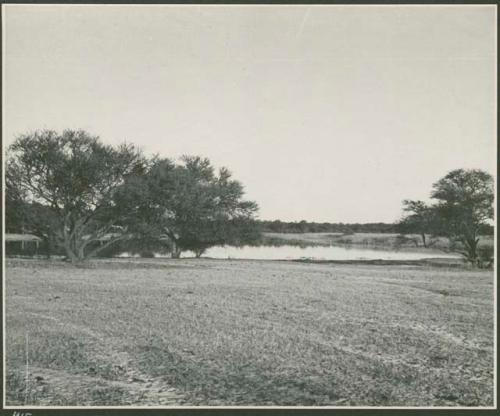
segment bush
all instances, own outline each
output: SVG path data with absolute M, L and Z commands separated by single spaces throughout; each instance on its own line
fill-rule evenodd
M 481 268 L 490 268 L 493 266 L 494 258 L 494 247 L 490 245 L 487 245 L 483 246 L 479 246 L 478 249 L 478 266 Z

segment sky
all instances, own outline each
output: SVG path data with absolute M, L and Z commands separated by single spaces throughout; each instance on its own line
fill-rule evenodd
M 147 153 L 177 158 L 185 154 L 206 156 L 218 167 L 227 166 L 246 188 L 246 198 L 259 202 L 261 220 L 337 222 L 393 222 L 400 218 L 402 199 L 428 199 L 432 184 L 454 168 L 477 168 L 496 173 L 496 6 L 277 6 L 39 5 L 3 5 L 3 142 L 6 147 L 17 135 L 38 129 L 85 129 L 110 144 L 133 142 Z

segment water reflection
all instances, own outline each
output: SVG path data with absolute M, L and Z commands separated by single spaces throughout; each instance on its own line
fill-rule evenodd
M 417 260 L 425 258 L 455 258 L 459 257 L 458 255 L 429 250 L 420 252 L 387 250 L 348 247 L 344 246 L 313 246 L 301 247 L 289 245 L 277 246 L 245 246 L 241 247 L 227 246 L 218 246 L 208 249 L 204 256 L 205 257 L 224 259 L 251 259 L 274 260 L 287 259 L 285 260 L 306 258 L 320 260 Z M 193 257 L 195 253 L 185 252 L 181 257 Z

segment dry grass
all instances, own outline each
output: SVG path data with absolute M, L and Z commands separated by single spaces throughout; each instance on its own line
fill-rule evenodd
M 386 248 L 393 248 L 397 243 L 398 234 L 392 233 L 356 233 L 352 234 L 332 233 L 264 233 L 264 238 L 273 241 L 277 241 L 281 240 L 287 242 L 292 242 L 296 244 L 304 244 L 323 245 L 327 246 L 332 245 L 352 245 L 375 246 Z M 414 250 L 415 244 L 411 243 L 407 245 Z M 419 238 L 419 236 L 408 235 L 411 238 Z
M 6 346 L 7 404 L 94 405 L 132 404 L 257 405 L 325 405 L 480 406 L 493 405 L 493 272 L 452 270 L 419 267 L 301 264 L 290 262 L 190 260 L 151 260 L 97 262 L 88 268 L 75 269 L 58 263 L 11 260 L 6 267 Z M 26 333 L 28 337 L 29 377 L 26 384 Z
M 420 235 L 407 235 L 407 241 L 402 243 L 398 238 L 401 234 L 393 233 L 356 233 L 352 234 L 332 233 L 263 233 L 264 238 L 264 242 L 279 243 L 286 243 L 296 245 L 321 245 L 325 246 L 338 245 L 368 246 L 374 248 L 392 249 L 396 247 L 403 250 L 407 249 L 413 251 L 417 250 L 430 253 L 441 251 L 447 251 L 449 247 L 449 242 L 447 238 L 443 237 L 432 238 L 428 235 L 428 242 L 432 243 L 432 247 L 428 248 L 423 247 Z M 488 245 L 493 246 L 493 236 L 482 236 L 480 240 L 480 245 Z M 419 248 L 411 241 L 413 239 L 418 242 Z

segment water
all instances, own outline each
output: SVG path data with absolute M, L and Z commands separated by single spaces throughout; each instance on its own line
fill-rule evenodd
M 425 258 L 456 258 L 460 256 L 454 254 L 444 253 L 437 251 L 425 251 L 421 252 L 413 251 L 399 251 L 340 246 L 315 246 L 301 247 L 289 245 L 281 246 L 260 246 L 256 247 L 250 246 L 237 247 L 229 246 L 218 246 L 208 249 L 203 256 L 207 257 L 223 259 L 248 259 L 271 260 L 285 260 L 306 258 L 320 260 L 418 260 Z M 195 255 L 190 252 L 183 252 L 181 257 L 192 257 Z

